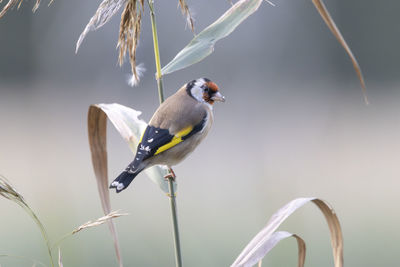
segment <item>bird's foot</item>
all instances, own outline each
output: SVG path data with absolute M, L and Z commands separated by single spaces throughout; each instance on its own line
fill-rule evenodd
M 169 173 L 163 177 L 167 180 L 172 179 L 172 181 L 175 181 L 176 177 L 176 176 L 173 170 L 171 170 L 173 169 L 169 167 L 168 170 L 169 168 Z

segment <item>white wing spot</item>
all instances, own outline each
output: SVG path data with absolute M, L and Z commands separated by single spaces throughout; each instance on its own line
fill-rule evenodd
M 155 131 L 156 135 L 159 131 L 157 130 Z
M 120 183 L 119 183 L 117 187 L 117 190 L 121 190 L 125 187 L 124 184 Z
M 149 146 L 145 146 L 147 147 L 144 147 L 144 150 L 148 152 L 152 151 L 151 150 Z
M 152 138 L 150 139 L 148 139 L 147 142 L 149 143 L 153 142 L 154 139 Z

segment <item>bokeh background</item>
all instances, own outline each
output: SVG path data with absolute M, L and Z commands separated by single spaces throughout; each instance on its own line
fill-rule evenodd
M 343 228 L 345 262 L 347 266 L 400 266 L 399 252 L 400 124 L 400 58 L 399 1 L 325 0 L 326 4 L 361 65 L 366 81 L 370 105 L 365 105 L 360 86 L 349 59 L 325 25 L 310 1 L 278 1 L 276 8 L 265 3 L 228 37 L 218 42 L 212 55 L 194 66 L 164 77 L 165 95 L 171 95 L 183 84 L 195 78 L 208 77 L 219 85 L 228 102 L 215 106 L 215 123 L 209 136 L 185 162 L 175 167 L 178 178 L 178 208 L 184 266 L 229 266 L 252 237 L 262 228 L 277 209 L 296 197 L 315 196 L 328 201 L 336 210 Z M 91 163 L 87 137 L 86 119 L 88 106 L 95 103 L 119 103 L 143 111 L 143 119 L 148 120 L 158 105 L 149 15 L 146 9 L 137 58 L 148 68 L 138 87 L 130 88 L 126 82 L 130 68 L 127 63 L 121 68 L 117 66 L 116 40 L 118 36 L 119 14 L 98 31 L 90 33 L 76 56 L 74 51 L 77 38 L 101 1 L 56 0 L 49 8 L 45 0 L 35 15 L 31 13 L 33 1 L 24 2 L 20 10 L 12 10 L 0 22 L 0 173 L 8 178 L 24 196 L 43 221 L 53 242 L 83 222 L 103 216 Z M 111 194 L 113 208 L 131 214 L 116 220 L 125 266 L 175 266 L 168 198 L 143 173 L 121 194 Z M 45 247 L 37 227 L 20 208 L 10 201 L 0 198 L 0 254 L 20 255 L 48 263 Z M 321 213 L 311 203 L 290 217 L 280 228 L 303 236 L 308 246 L 306 266 L 333 266 L 328 228 Z M 85 231 L 61 244 L 64 266 L 117 266 L 111 237 L 105 225 Z M 193 38 L 177 6 L 177 1 L 156 1 L 157 17 L 162 63 L 166 63 Z M 129 148 L 110 125 L 108 139 L 110 179 L 118 174 L 132 158 Z M 226 1 L 188 1 L 195 14 L 196 33 L 218 18 L 231 5 Z M 295 240 L 287 240 L 278 245 L 264 260 L 264 266 L 296 266 L 297 250 Z M 31 262 L 13 258 L 0 258 L 0 266 L 32 266 Z

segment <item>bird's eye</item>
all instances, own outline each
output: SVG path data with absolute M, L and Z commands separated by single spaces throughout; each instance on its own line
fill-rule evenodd
M 208 87 L 204 89 L 204 92 L 208 93 L 209 92 L 209 88 Z

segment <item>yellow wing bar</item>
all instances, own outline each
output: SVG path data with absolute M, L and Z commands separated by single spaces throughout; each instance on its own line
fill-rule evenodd
M 193 126 L 189 126 L 180 131 L 175 135 L 171 141 L 164 145 L 158 148 L 154 155 L 156 155 L 173 147 L 178 144 L 182 142 L 182 137 L 187 135 L 193 130 Z

